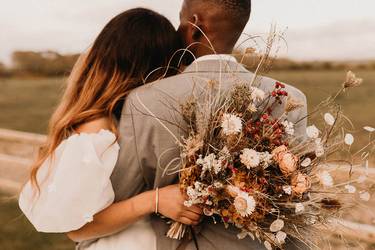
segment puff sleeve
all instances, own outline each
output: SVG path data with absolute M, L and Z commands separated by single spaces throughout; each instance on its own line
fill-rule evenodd
M 20 195 L 19 202 L 19 206 L 28 219 L 39 232 L 58 233 L 70 232 L 78 229 L 93 220 L 93 216 L 113 203 L 114 199 L 114 193 L 110 179 L 112 173 L 118 157 L 119 147 L 114 134 L 106 130 L 101 130 L 99 133 L 91 134 L 82 133 L 71 136 L 60 144 L 56 150 L 54 155 L 43 163 L 37 174 L 37 178 L 41 193 L 37 194 L 32 186 L 30 181 L 25 185 Z

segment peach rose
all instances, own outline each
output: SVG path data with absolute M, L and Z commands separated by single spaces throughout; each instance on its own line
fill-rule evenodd
M 293 192 L 299 195 L 302 194 L 308 190 L 311 186 L 311 182 L 308 176 L 304 174 L 300 173 L 298 173 L 292 177 L 291 184 Z
M 288 151 L 287 147 L 285 145 L 281 145 L 283 146 L 280 146 L 274 149 L 272 152 L 273 159 L 278 162 L 279 160 L 279 158 L 280 154 Z
M 289 152 L 281 152 L 283 153 L 279 153 L 278 161 L 279 167 L 281 171 L 284 175 L 289 175 L 297 170 L 298 157 Z

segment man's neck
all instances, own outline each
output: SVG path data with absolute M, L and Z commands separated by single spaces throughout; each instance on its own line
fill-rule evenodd
M 207 51 L 195 54 L 196 58 L 197 58 L 209 55 L 221 54 L 222 55 L 230 55 L 232 52 L 232 50 L 217 50 L 216 52 L 215 50 L 215 54 L 213 51 Z
M 203 61 L 209 61 L 213 60 L 218 61 L 216 60 L 224 61 L 228 61 L 237 62 L 236 59 L 236 58 L 229 54 L 212 54 L 208 55 L 202 56 L 196 59 L 196 62 Z

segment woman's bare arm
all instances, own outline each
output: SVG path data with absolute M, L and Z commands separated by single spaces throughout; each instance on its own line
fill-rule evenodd
M 128 226 L 148 215 L 152 214 L 156 209 L 156 191 L 152 190 L 140 194 L 129 199 L 120 202 L 114 203 L 94 216 L 93 221 L 85 225 L 80 229 L 67 233 L 67 235 L 72 241 L 79 242 L 99 238 L 114 234 L 124 229 Z M 172 185 L 160 189 L 159 194 L 158 211 L 163 215 L 176 221 L 189 225 L 194 225 L 198 224 L 202 213 L 201 209 L 197 207 L 185 207 L 184 204 L 185 199 L 180 190 L 179 185 Z M 77 133 L 94 133 L 98 132 L 102 129 L 109 129 L 109 124 L 107 118 L 103 118 L 84 124 L 77 129 Z
M 87 224 L 78 230 L 67 233 L 68 237 L 74 241 L 77 242 L 99 238 L 114 234 L 124 229 L 135 222 L 146 216 L 155 212 L 156 206 L 156 191 L 147 191 L 127 200 L 112 204 L 112 205 L 95 215 L 93 222 Z M 198 225 L 202 213 L 201 209 L 195 206 L 191 207 L 184 206 L 184 197 L 180 190 L 179 185 L 172 185 L 160 189 L 159 194 L 159 212 L 163 215 L 176 221 L 189 225 Z
M 93 222 L 87 224 L 78 230 L 67 233 L 67 235 L 72 241 L 78 242 L 107 236 L 118 232 L 147 215 L 151 214 L 154 210 L 154 206 L 151 201 L 155 199 L 154 191 L 149 191 L 136 196 L 130 199 L 120 202 L 112 204 L 112 205 L 95 215 Z

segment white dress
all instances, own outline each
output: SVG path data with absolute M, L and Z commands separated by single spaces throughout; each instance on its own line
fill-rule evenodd
M 100 132 L 91 134 L 83 133 L 74 135 L 63 141 L 56 150 L 54 156 L 44 162 L 38 172 L 37 177 L 40 188 L 40 194 L 35 196 L 35 190 L 32 186 L 30 181 L 24 186 L 19 199 L 19 205 L 24 214 L 39 232 L 52 233 L 64 233 L 76 230 L 93 220 L 94 215 L 112 204 L 115 197 L 110 178 L 118 157 L 119 147 L 114 134 L 107 130 L 101 130 Z M 156 249 L 156 236 L 147 218 L 129 226 L 126 230 L 111 236 L 100 239 L 85 249 L 96 250 L 151 250 Z

